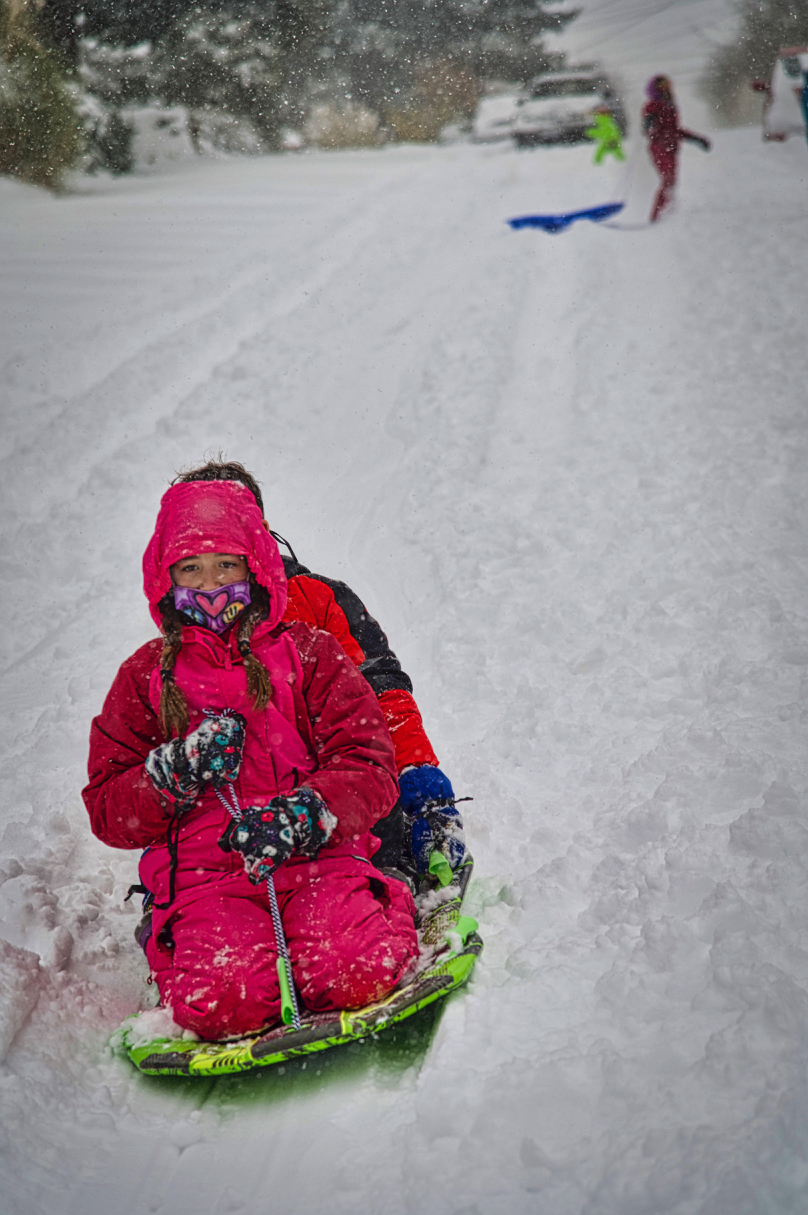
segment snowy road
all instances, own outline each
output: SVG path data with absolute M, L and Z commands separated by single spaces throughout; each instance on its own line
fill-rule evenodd
M 11 1215 L 333 1215 L 364 1210 L 374 1215 L 752 1215 L 808 1210 L 808 1013 L 806 768 L 808 356 L 804 335 L 808 161 L 801 145 L 762 146 L 755 131 L 720 133 L 712 157 L 686 150 L 679 212 L 653 231 L 577 225 L 561 237 L 506 229 L 507 215 L 606 201 L 621 183 L 591 168 L 587 148 L 524 154 L 501 148 L 410 149 L 194 164 L 58 200 L 0 181 L 4 407 L 3 530 L 6 553 L 0 876 L 0 1085 L 4 1195 Z M 91 839 L 80 797 L 88 725 L 122 659 L 153 633 L 139 586 L 139 558 L 173 469 L 221 448 L 258 473 L 272 522 L 313 569 L 351 581 L 382 621 L 410 674 L 436 748 L 460 795 L 473 794 L 467 822 L 477 865 L 470 901 L 487 943 L 472 986 L 423 1026 L 274 1073 L 201 1083 L 147 1081 L 105 1048 L 109 1033 L 148 993 L 131 934 L 138 912 L 122 902 L 136 861 Z M 632 179 L 639 213 L 648 183 L 641 165 Z

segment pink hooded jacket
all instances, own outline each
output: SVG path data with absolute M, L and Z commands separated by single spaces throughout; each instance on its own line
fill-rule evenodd
M 154 531 L 143 557 L 144 589 L 155 624 L 162 625 L 158 603 L 172 587 L 170 567 L 184 557 L 208 553 L 224 552 L 244 555 L 257 581 L 269 590 L 271 602 L 269 626 L 273 627 L 281 621 L 287 604 L 287 581 L 277 544 L 264 527 L 261 512 L 247 486 L 231 481 L 181 483 L 173 486 L 163 496 Z
M 186 625 L 174 671 L 188 704 L 191 731 L 209 711 L 238 710 L 248 721 L 242 766 L 235 788 L 241 807 L 261 804 L 304 783 L 319 793 L 339 822 L 325 852 L 371 855 L 378 845 L 368 829 L 393 806 L 397 795 L 393 746 L 375 695 L 334 638 L 303 623 L 281 624 L 286 604 L 286 580 L 276 543 L 263 527 L 260 511 L 248 489 L 235 482 L 194 482 L 175 485 L 164 495 L 153 536 L 143 557 L 144 587 L 154 620 L 160 621 L 159 602 L 171 587 L 170 565 L 184 557 L 210 551 L 244 554 L 255 579 L 270 592 L 270 616 L 253 630 L 251 648 L 269 672 L 273 694 L 267 710 L 255 711 L 247 693 L 246 676 L 233 629 L 221 637 L 202 627 Z M 159 722 L 161 640 L 144 645 L 120 668 L 100 715 L 92 722 L 88 784 L 83 793 L 95 835 L 115 847 L 148 848 L 141 862 L 141 878 L 160 904 L 168 899 L 170 860 L 167 837 L 173 809 L 156 791 L 142 766 L 150 750 L 164 741 Z M 175 880 L 176 902 L 195 897 L 209 882 L 239 877 L 246 883 L 240 856 L 224 853 L 217 845 L 229 816 L 210 790 L 180 819 Z

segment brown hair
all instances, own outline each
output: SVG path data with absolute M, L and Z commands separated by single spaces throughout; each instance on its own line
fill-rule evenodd
M 248 488 L 253 495 L 263 515 L 264 511 L 264 505 L 258 482 L 245 468 L 239 461 L 222 461 L 223 453 L 219 452 L 219 460 L 210 460 L 202 466 L 191 470 L 178 473 L 170 484 L 184 483 L 199 481 L 233 481 L 241 483 Z
M 169 591 L 158 604 L 164 641 L 160 664 L 161 676 L 160 721 L 166 737 L 183 736 L 190 725 L 186 697 L 176 683 L 174 669 L 182 644 L 183 617 L 174 604 L 173 594 Z M 237 630 L 237 648 L 244 663 L 248 690 L 254 708 L 259 712 L 267 707 L 272 691 L 270 677 L 262 662 L 252 653 L 251 638 L 256 625 L 269 616 L 269 595 L 267 590 L 250 574 L 251 604 L 239 619 Z M 202 480 L 238 480 L 250 489 L 263 512 L 263 506 L 257 484 L 239 462 L 227 464 L 210 462 L 199 471 L 212 470 L 239 470 L 238 476 L 214 475 L 199 476 L 194 473 L 180 474 L 173 483 Z

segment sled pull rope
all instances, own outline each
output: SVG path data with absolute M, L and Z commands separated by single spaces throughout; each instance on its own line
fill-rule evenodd
M 294 1029 L 301 1029 L 301 1024 L 288 949 L 282 924 L 273 877 L 270 873 L 266 881 L 278 957 L 276 962 L 281 996 L 281 1019 L 285 1025 L 291 1024 Z M 220 789 L 215 787 L 216 794 L 232 818 L 238 823 L 243 816 L 234 789 L 228 784 L 228 790 L 232 800 L 232 805 Z

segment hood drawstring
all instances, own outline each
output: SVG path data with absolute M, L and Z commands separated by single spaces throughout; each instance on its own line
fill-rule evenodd
M 298 560 L 294 551 L 290 543 L 282 536 L 277 532 L 271 529 L 269 533 L 276 542 L 285 546 L 291 556 L 294 563 L 298 565 Z

